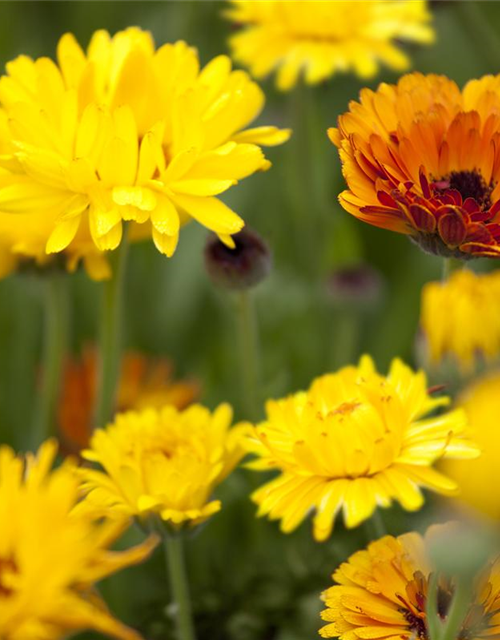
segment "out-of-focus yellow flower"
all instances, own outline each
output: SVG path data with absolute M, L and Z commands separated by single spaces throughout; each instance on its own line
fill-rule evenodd
M 151 514 L 157 514 L 175 528 L 185 523 L 195 525 L 205 520 L 221 508 L 220 501 L 210 499 L 214 488 L 232 471 L 243 455 L 242 439 L 248 428 L 242 425 L 231 428 L 232 411 L 229 405 L 222 404 L 212 413 L 202 405 L 193 405 L 181 412 L 171 405 L 160 409 L 146 409 L 140 412 L 130 412 L 117 415 L 115 421 L 104 430 L 97 430 L 92 437 L 89 449 L 83 452 L 83 457 L 102 466 L 103 470 L 86 469 L 82 471 L 85 492 L 89 493 L 85 503 L 91 511 L 124 517 L 134 516 L 145 521 Z
M 248 26 L 229 40 L 235 60 L 247 66 L 256 78 L 263 78 L 273 71 L 277 70 L 277 86 L 282 90 L 288 90 L 295 85 L 302 70 L 308 84 L 318 83 L 338 72 L 352 71 L 364 79 L 376 75 L 380 62 L 397 71 L 406 70 L 410 64 L 408 58 L 394 43 L 395 39 L 424 43 L 432 43 L 435 34 L 429 24 L 431 17 L 423 0 L 375 0 L 352 2 L 345 1 L 313 0 L 233 0 L 231 9 L 225 12 L 235 23 Z
M 139 635 L 113 618 L 94 589 L 94 584 L 101 579 L 129 565 L 138 563 L 147 557 L 156 543 L 154 537 L 129 551 L 113 552 L 108 548 L 123 530 L 120 523 L 103 520 L 98 522 L 74 510 L 80 498 L 79 481 L 75 469 L 68 462 L 55 471 L 50 471 L 56 452 L 55 442 L 49 440 L 40 449 L 37 456 L 29 455 L 25 461 L 6 446 L 0 447 L 0 592 L 0 637 L 4 640 L 59 640 L 79 631 L 91 629 L 122 640 L 139 640 Z
M 232 71 L 229 57 L 219 55 L 200 71 L 198 53 L 181 41 L 155 48 L 151 34 L 134 27 L 110 36 L 105 30 L 94 33 L 86 54 L 71 34 L 64 35 L 57 46 L 57 64 L 46 57 L 34 60 L 22 55 L 6 65 L 7 74 L 0 79 L 2 154 L 0 162 L 6 174 L 0 189 L 0 212 L 12 214 L 12 224 L 17 226 L 16 215 L 28 216 L 32 236 L 40 235 L 31 251 L 36 255 L 76 251 L 81 239 L 90 241 L 100 251 L 115 249 L 122 239 L 122 221 L 135 221 L 152 237 L 158 249 L 170 257 L 176 249 L 180 226 L 192 218 L 216 233 L 230 246 L 231 236 L 243 227 L 243 220 L 217 197 L 241 179 L 270 166 L 259 146 L 280 144 L 288 138 L 290 132 L 267 126 L 245 129 L 261 112 L 265 99 L 261 89 L 242 71 Z
M 321 637 L 348 640 L 375 638 L 390 640 L 430 640 L 426 610 L 431 572 L 435 571 L 431 558 L 433 541 L 448 534 L 450 525 L 430 527 L 424 538 L 419 533 L 409 533 L 398 537 L 386 536 L 370 544 L 367 549 L 356 552 L 334 572 L 333 578 L 337 584 L 326 590 L 322 597 L 327 607 L 322 613 L 322 618 L 329 623 L 320 630 Z M 474 640 L 498 637 L 498 622 L 500 614 L 500 560 L 496 556 L 473 580 L 472 598 L 465 611 L 456 638 L 467 638 Z M 437 585 L 437 613 L 443 622 L 447 621 L 451 601 L 456 590 L 456 581 L 451 577 L 439 575 Z
M 432 363 L 437 364 L 447 356 L 452 356 L 465 372 L 472 370 L 478 357 L 488 360 L 496 358 L 500 353 L 500 310 L 498 302 L 500 298 L 500 271 L 487 274 L 476 274 L 470 270 L 464 269 L 453 273 L 446 282 L 431 282 L 425 285 L 422 291 L 420 320 Z
M 425 373 L 415 373 L 398 359 L 394 359 L 387 377 L 376 372 L 372 359 L 364 355 L 358 367 L 350 366 L 314 380 L 308 391 L 300 392 L 283 399 L 267 402 L 267 420 L 256 427 L 248 447 L 260 457 L 249 465 L 256 470 L 280 469 L 280 475 L 256 491 L 251 498 L 259 505 L 258 515 L 281 520 L 282 532 L 291 532 L 314 509 L 314 535 L 317 540 L 324 540 L 330 536 L 336 515 L 342 508 L 346 527 L 355 527 L 372 515 L 377 506 L 386 507 L 395 499 L 407 510 L 417 510 L 424 504 L 420 486 L 447 495 L 456 494 L 456 483 L 433 469 L 433 464 L 442 457 L 472 458 L 478 456 L 478 451 L 467 436 L 465 412 L 458 409 L 433 417 L 426 417 L 433 411 L 448 404 L 449 398 L 432 398 L 427 391 Z
M 478 380 L 461 394 L 458 404 L 466 410 L 472 434 L 481 450 L 481 457 L 467 464 L 463 464 L 457 460 L 445 460 L 441 466 L 445 473 L 455 481 L 460 489 L 459 499 L 480 512 L 496 520 L 500 520 L 500 495 L 495 488 L 500 480 L 500 431 L 498 421 L 498 400 L 500 392 L 500 373 L 496 372 L 488 375 Z
M 382 83 L 376 91 L 362 89 L 359 102 L 351 101 L 348 112 L 338 118 L 338 128 L 329 129 L 330 140 L 338 147 L 347 188 L 338 198 L 345 210 L 361 220 L 375 226 L 406 234 L 425 251 L 442 256 L 466 259 L 470 256 L 500 257 L 500 227 L 498 220 L 500 209 L 500 76 L 487 76 L 469 81 L 461 91 L 454 81 L 442 76 L 414 73 L 403 76 L 396 85 Z
M 131 410 L 140 410 L 148 407 L 159 408 L 170 403 L 179 409 L 184 409 L 198 398 L 200 393 L 200 385 L 192 380 L 173 381 L 173 364 L 167 359 L 149 359 L 142 354 L 135 352 L 127 352 L 122 359 L 120 376 L 118 386 L 116 412 L 123 412 Z M 59 427 L 63 443 L 71 453 L 88 446 L 92 428 L 93 411 L 95 403 L 97 379 L 97 352 L 92 348 L 86 348 L 83 353 L 81 360 L 71 360 L 66 363 L 63 379 L 58 415 Z

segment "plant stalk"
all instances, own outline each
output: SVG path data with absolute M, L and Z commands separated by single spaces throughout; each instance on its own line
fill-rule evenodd
M 251 290 L 245 289 L 237 293 L 237 316 L 240 368 L 243 405 L 247 420 L 256 420 L 260 417 L 261 406 L 260 383 L 260 354 L 257 322 L 253 298 Z
M 185 566 L 184 555 L 183 540 L 181 535 L 172 535 L 164 534 L 163 538 L 167 569 L 170 580 L 172 595 L 175 606 L 175 616 L 177 631 L 177 640 L 196 640 L 192 616 L 191 603 Z

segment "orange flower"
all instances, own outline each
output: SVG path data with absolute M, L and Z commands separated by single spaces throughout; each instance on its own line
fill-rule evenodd
M 116 411 L 140 410 L 147 407 L 158 408 L 171 404 L 181 411 L 196 400 L 200 394 L 199 384 L 191 380 L 184 380 L 176 382 L 172 381 L 173 365 L 168 359 L 149 359 L 137 352 L 128 352 L 123 356 Z M 88 445 L 92 429 L 92 414 L 96 392 L 97 376 L 97 352 L 92 348 L 88 348 L 83 351 L 82 360 L 69 360 L 66 365 L 58 418 L 60 434 L 67 449 L 72 452 L 80 450 Z
M 473 256 L 500 257 L 500 75 L 470 81 L 461 91 L 454 82 L 442 76 L 414 73 L 403 76 L 396 85 L 381 84 L 375 92 L 368 89 L 361 90 L 360 101 L 351 103 L 349 112 L 339 117 L 338 128 L 329 130 L 329 137 L 338 148 L 343 167 L 343 173 L 349 188 L 340 195 L 340 203 L 350 213 L 369 224 L 406 234 L 426 251 L 439 255 L 466 258 Z

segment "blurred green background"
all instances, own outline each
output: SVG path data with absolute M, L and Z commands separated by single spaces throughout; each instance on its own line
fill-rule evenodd
M 395 354 L 414 364 L 421 284 L 440 275 L 440 259 L 423 254 L 404 237 L 361 224 L 338 207 L 337 194 L 344 188 L 337 153 L 325 134 L 365 83 L 353 77 L 340 75 L 315 88 L 303 87 L 288 95 L 275 91 L 272 77 L 262 84 L 268 99 L 261 123 L 293 127 L 296 133 L 288 144 L 267 151 L 274 166 L 266 173 L 253 175 L 231 190 L 225 200 L 266 239 L 274 255 L 274 268 L 269 278 L 255 290 L 262 356 L 263 396 L 279 396 L 308 385 L 312 378 L 367 351 L 383 371 Z M 293 536 L 280 535 L 278 525 L 256 520 L 247 493 L 261 480 L 240 469 L 219 491 L 226 507 L 189 542 L 188 559 L 199 638 L 214 640 L 297 640 L 318 634 L 319 592 L 330 584 L 329 576 L 339 562 L 366 541 L 365 531 L 345 532 L 340 524 L 328 544 L 313 544 L 308 521 Z M 158 253 L 150 242 L 131 247 L 126 288 L 125 345 L 146 353 L 173 358 L 178 374 L 197 377 L 203 385 L 203 402 L 212 407 L 223 400 L 234 404 L 238 418 L 244 418 L 240 399 L 234 296 L 211 285 L 203 266 L 203 249 L 208 233 L 194 223 L 183 230 L 177 254 L 170 261 Z M 202 65 L 218 54 L 228 52 L 226 41 L 233 27 L 222 18 L 224 2 L 163 2 L 0 2 L 0 56 L 3 63 L 20 54 L 53 56 L 59 36 L 71 30 L 85 47 L 94 29 L 105 28 L 112 32 L 134 24 L 152 31 L 158 44 L 183 39 L 199 48 Z M 0 282 L 0 431 L 2 441 L 23 449 L 32 419 L 41 346 L 42 318 L 41 281 L 37 276 L 17 275 Z M 500 2 L 431 2 L 437 36 L 434 47 L 407 46 L 415 70 L 447 74 L 461 85 L 471 78 L 500 71 Z M 173 638 L 161 552 L 145 566 L 126 571 L 103 586 L 113 610 L 151 640 Z M 345 348 L 352 317 L 333 303 L 326 284 L 332 270 L 360 263 L 370 264 L 382 274 L 383 290 L 379 300 L 354 319 L 359 325 L 350 350 Z M 100 286 L 79 273 L 70 279 L 72 298 L 72 348 L 75 353 L 96 336 Z M 429 504 L 424 514 L 404 515 L 396 508 L 384 516 L 392 533 L 415 528 L 434 516 L 437 505 Z M 398 76 L 385 72 L 369 84 L 374 87 L 381 81 L 394 82 Z M 480 270 L 491 267 L 479 259 L 474 266 Z

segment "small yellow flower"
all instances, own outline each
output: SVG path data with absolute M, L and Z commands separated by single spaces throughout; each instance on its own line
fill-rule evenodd
M 498 400 L 500 392 L 500 373 L 497 372 L 486 376 L 474 383 L 461 394 L 458 403 L 466 411 L 471 429 L 471 433 L 481 450 L 481 457 L 467 464 L 463 464 L 457 460 L 445 460 L 441 466 L 445 473 L 455 481 L 460 488 L 460 500 L 482 513 L 496 520 L 500 520 L 500 495 L 495 489 L 500 478 L 500 431 L 498 421 Z
M 84 488 L 88 495 L 86 503 L 91 510 L 123 517 L 135 516 L 142 520 L 155 513 L 175 527 L 184 523 L 195 525 L 205 520 L 221 508 L 220 501 L 210 499 L 214 488 L 232 471 L 243 455 L 242 436 L 248 430 L 242 425 L 231 428 L 232 409 L 224 403 L 212 413 L 202 405 L 193 405 L 182 412 L 169 405 L 159 410 L 154 409 L 118 414 L 114 423 L 103 430 L 97 430 L 91 440 L 90 448 L 82 453 L 83 457 L 101 465 L 104 471 L 88 469 L 83 470 Z
M 282 90 L 290 90 L 297 82 L 299 75 L 303 70 L 307 84 L 316 84 L 339 72 L 352 71 L 364 79 L 376 75 L 380 62 L 397 71 L 406 70 L 409 65 L 408 57 L 393 43 L 395 39 L 431 44 L 435 36 L 429 24 L 431 17 L 423 0 L 377 0 L 350 2 L 346 1 L 314 0 L 233 0 L 231 9 L 226 13 L 235 23 L 248 26 L 229 40 L 235 60 L 247 66 L 255 78 L 263 78 L 273 71 L 277 70 L 277 86 Z
M 500 298 L 500 271 L 484 274 L 476 274 L 470 270 L 464 269 L 453 273 L 446 282 L 431 282 L 425 285 L 422 291 L 420 323 L 425 336 L 431 362 L 436 365 L 447 356 L 453 357 L 465 372 L 471 371 L 478 357 L 488 360 L 498 357 L 500 350 L 500 310 L 498 302 Z
M 132 221 L 141 226 L 138 235 L 151 234 L 158 250 L 169 256 L 175 251 L 181 226 L 192 218 L 219 235 L 230 246 L 231 236 L 242 228 L 245 222 L 217 197 L 243 178 L 270 166 L 259 146 L 281 144 L 289 137 L 289 132 L 266 126 L 245 129 L 262 111 L 265 98 L 259 87 L 243 71 L 232 71 L 229 57 L 219 55 L 201 70 L 197 52 L 182 41 L 155 49 L 151 34 L 132 27 L 111 37 L 104 30 L 94 33 L 86 54 L 70 33 L 62 37 L 57 48 L 57 64 L 48 58 L 33 60 L 24 55 L 7 64 L 7 74 L 0 79 L 0 128 L 1 164 L 5 173 L 0 190 L 0 211 L 12 214 L 12 225 L 17 225 L 16 216 L 23 215 L 38 238 L 32 254 L 70 252 L 85 239 L 100 251 L 116 249 L 122 238 L 122 221 Z
M 319 631 L 323 638 L 339 638 L 343 640 L 373 639 L 396 640 L 430 640 L 426 610 L 431 572 L 435 571 L 429 553 L 433 543 L 451 533 L 450 525 L 430 527 L 424 538 L 418 533 L 409 533 L 398 537 L 386 536 L 370 544 L 367 549 L 356 552 L 334 572 L 333 578 L 337 584 L 326 590 L 322 597 L 327 607 L 322 613 L 322 619 L 329 623 Z M 461 611 L 463 618 L 457 638 L 474 640 L 499 638 L 500 596 L 500 560 L 497 556 L 473 579 L 472 601 L 465 611 Z M 446 622 L 449 612 L 449 606 L 456 589 L 455 579 L 440 574 L 437 586 L 437 612 L 442 621 Z
M 433 469 L 433 464 L 442 457 L 472 458 L 479 453 L 467 436 L 465 412 L 459 409 L 432 417 L 426 417 L 436 409 L 448 404 L 449 398 L 431 398 L 427 391 L 425 373 L 415 373 L 398 359 L 394 359 L 387 377 L 376 372 L 372 359 L 364 355 L 358 367 L 350 366 L 314 380 L 308 391 L 300 392 L 283 399 L 267 402 L 267 420 L 255 428 L 248 448 L 260 457 L 249 465 L 256 470 L 280 469 L 280 475 L 256 491 L 251 498 L 259 505 L 258 515 L 281 520 L 281 531 L 289 532 L 296 528 L 310 511 L 314 510 L 314 537 L 321 542 L 330 536 L 336 515 L 342 507 L 346 527 L 355 527 L 372 515 L 377 506 L 387 507 L 396 499 L 406 510 L 417 510 L 424 504 L 420 486 L 450 496 L 458 490 L 456 483 Z
M 97 522 L 75 510 L 80 496 L 79 483 L 75 469 L 68 462 L 55 471 L 50 471 L 56 452 L 55 442 L 49 440 L 40 449 L 37 456 L 28 455 L 25 461 L 6 446 L 0 447 L 0 600 L 0 637 L 4 640 L 58 640 L 88 628 L 122 640 L 139 640 L 139 635 L 113 618 L 93 588 L 97 581 L 129 565 L 138 563 L 147 557 L 156 543 L 154 537 L 129 551 L 113 552 L 107 549 L 123 530 L 120 523 L 103 520 Z

